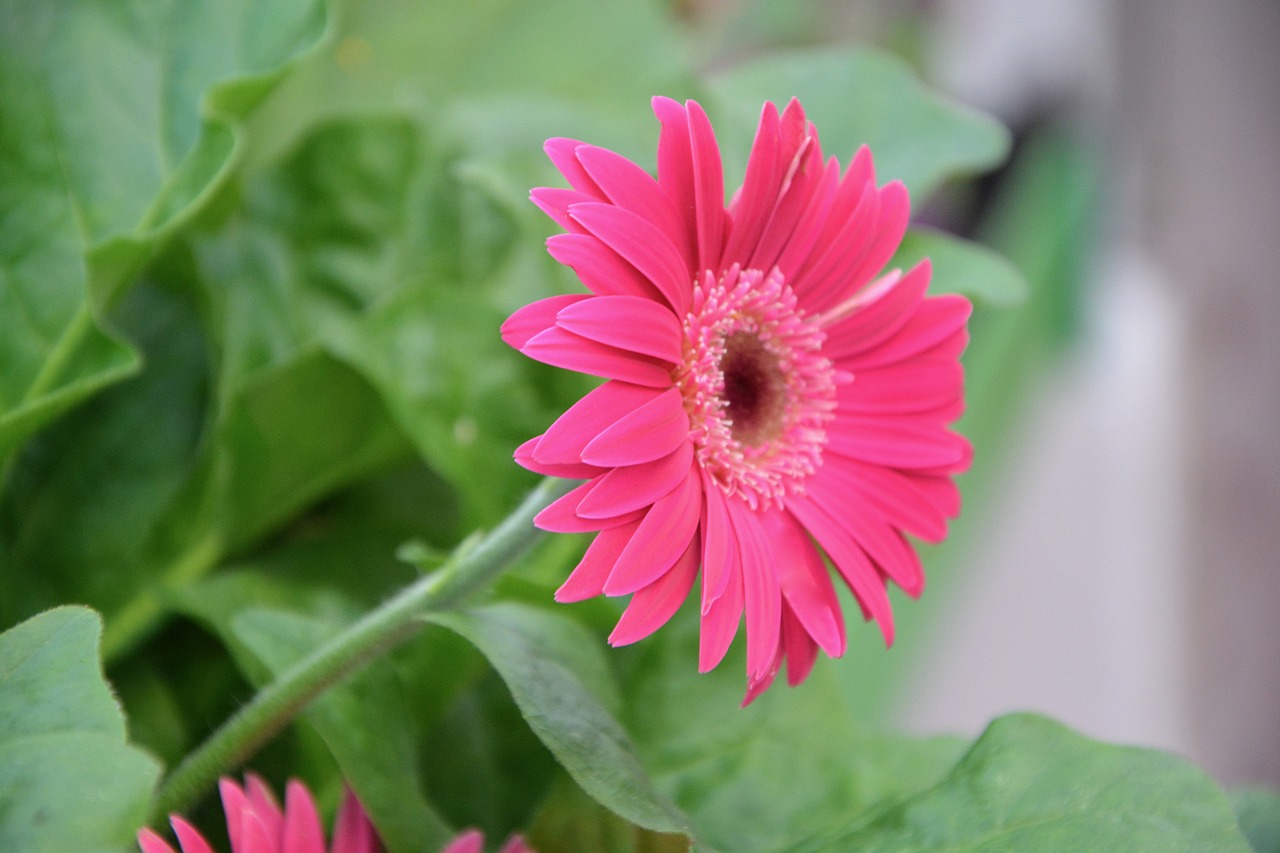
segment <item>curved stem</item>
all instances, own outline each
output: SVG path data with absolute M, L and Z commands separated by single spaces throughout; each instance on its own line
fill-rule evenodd
M 532 545 L 540 533 L 532 525 L 533 516 L 573 486 L 571 481 L 545 480 L 492 532 L 469 547 L 466 542 L 438 571 L 419 579 L 339 633 L 282 674 L 233 715 L 203 743 L 178 764 L 158 788 L 152 800 L 149 822 L 156 823 L 170 813 L 184 811 L 212 789 L 219 776 L 243 764 L 266 742 L 291 722 L 312 700 L 369 661 L 400 644 L 422 628 L 424 613 L 448 609 L 491 582 Z

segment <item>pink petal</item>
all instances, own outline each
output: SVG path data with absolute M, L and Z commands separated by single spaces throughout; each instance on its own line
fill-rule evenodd
M 820 237 L 814 253 L 796 275 L 792 284 L 798 299 L 808 312 L 817 313 L 825 311 L 848 296 L 854 289 L 843 275 L 867 250 L 875 239 L 874 222 L 879 212 L 879 195 L 871 185 L 864 188 L 851 214 L 843 220 L 833 212 L 826 232 Z
M 660 459 L 688 441 L 689 421 L 679 389 L 671 388 L 625 415 L 590 441 L 582 451 L 582 461 L 602 467 L 634 465 Z
M 856 540 L 823 504 L 807 495 L 791 497 L 788 501 L 788 509 L 820 543 L 868 615 L 878 623 L 887 644 L 892 645 L 894 631 L 891 607 L 884 582 Z
M 714 601 L 723 595 L 730 578 L 730 545 L 732 534 L 724 493 L 714 482 L 708 473 L 702 471 L 704 502 L 701 524 L 703 548 L 702 562 L 703 572 L 702 614 L 706 613 Z
M 783 242 L 779 243 L 776 238 L 771 241 L 767 257 L 761 250 L 762 260 L 782 270 L 784 275 L 791 276 L 804 265 L 819 244 L 822 225 L 829 216 L 837 195 L 838 188 L 839 162 L 833 157 L 824 167 L 819 161 L 805 167 L 821 173 L 814 176 L 809 187 L 803 195 L 795 192 L 795 201 L 790 203 L 788 212 L 778 216 L 794 216 L 794 226 Z M 782 234 L 784 229 L 778 224 L 770 227 L 775 233 Z
M 848 473 L 842 482 L 846 487 L 855 488 L 875 505 L 878 512 L 892 525 L 930 542 L 939 542 L 946 537 L 948 518 L 959 514 L 959 492 L 950 477 L 929 477 L 843 458 L 833 454 L 828 463 L 829 467 L 838 465 Z
M 219 789 L 227 826 L 230 841 L 233 853 L 240 853 L 246 849 L 245 840 L 242 836 L 243 819 L 249 808 L 248 800 L 243 790 L 233 781 L 225 776 L 219 779 Z
M 747 651 L 747 670 L 749 677 L 758 678 L 768 671 L 773 664 L 778 650 L 781 612 L 781 593 L 776 574 L 774 554 L 777 553 L 761 528 L 756 513 L 739 501 L 731 500 L 726 502 L 734 531 L 739 541 L 746 617 Z
M 605 200 L 605 195 L 581 164 L 576 155 L 577 150 L 585 145 L 581 142 L 570 138 L 555 137 L 547 140 L 544 144 L 544 150 L 549 158 L 574 189 L 598 200 Z
M 501 336 L 504 342 L 518 350 L 522 349 L 529 340 L 541 332 L 556 325 L 556 317 L 560 309 L 591 298 L 587 293 L 555 296 L 540 300 L 522 307 L 512 314 L 501 326 Z
M 581 601 L 604 594 L 604 586 L 619 557 L 639 527 L 643 517 L 638 517 L 633 520 L 600 532 L 587 549 L 582 559 L 555 594 L 555 600 L 562 603 Z
M 903 364 L 896 364 L 879 369 L 855 371 L 853 382 L 838 387 L 837 396 L 841 410 L 860 414 L 907 413 L 927 411 L 950 403 L 963 394 L 964 376 L 962 367 L 955 361 L 917 361 Z
M 232 853 L 275 853 L 279 848 L 279 841 L 280 837 L 277 829 L 268 826 L 265 816 L 255 811 L 249 810 L 242 814 L 241 836 L 245 844 L 244 851 L 233 849 Z
M 261 777 L 253 773 L 246 773 L 245 778 L 245 789 L 249 810 L 260 819 L 267 835 L 273 839 L 280 839 L 283 830 L 284 816 L 270 788 Z
M 590 479 L 604 473 L 604 469 L 582 463 L 543 463 L 534 458 L 536 448 L 543 437 L 539 436 L 525 442 L 517 448 L 513 455 L 514 460 L 520 465 L 528 470 L 547 476 L 574 479 Z
M 652 583 L 674 564 L 694 537 L 698 526 L 702 496 L 701 482 L 694 470 L 690 469 L 683 483 L 670 494 L 656 502 L 648 511 L 636 532 L 618 559 L 605 585 L 605 594 L 611 596 L 632 593 Z
M 149 828 L 143 828 L 136 833 L 136 840 L 143 853 L 176 853 L 159 835 Z
M 554 234 L 546 242 L 549 254 L 559 262 L 573 269 L 586 288 L 596 295 L 631 295 L 658 300 L 663 298 L 658 289 L 637 270 L 597 238 L 585 233 Z
M 652 101 L 653 110 L 661 125 L 657 155 L 659 184 L 672 200 L 673 204 L 683 220 L 686 234 L 690 243 L 696 232 L 696 204 L 694 190 L 694 174 L 693 157 L 690 145 L 689 120 L 685 108 L 674 100 L 663 97 L 654 97 Z
M 557 327 L 553 327 L 536 334 L 521 347 L 521 352 L 534 359 L 550 365 L 591 375 L 659 388 L 671 385 L 670 367 L 655 359 L 596 343 Z
M 521 836 L 515 835 L 510 837 L 501 849 L 499 853 L 534 853 Z
M 956 359 L 967 340 L 966 324 L 972 309 L 971 303 L 964 297 L 953 294 L 924 298 L 907 321 L 882 340 L 864 341 L 858 350 L 840 354 L 862 370 L 909 361 L 920 360 Z M 958 335 L 960 345 L 957 349 L 953 341 Z
M 534 525 L 540 529 L 551 532 L 568 533 L 592 532 L 617 526 L 640 517 L 644 512 L 640 510 L 613 518 L 585 518 L 577 514 L 577 508 L 581 501 L 597 486 L 601 478 L 597 478 L 575 488 L 545 508 L 535 516 Z
M 647 637 L 667 622 L 687 599 L 698 573 L 700 545 L 699 539 L 695 534 L 685 551 L 668 571 L 652 583 L 636 592 L 609 638 L 609 643 L 614 646 L 628 645 Z
M 780 645 L 773 660 L 768 667 L 758 674 L 748 674 L 746 694 L 739 708 L 745 708 L 752 703 L 772 685 L 781 666 L 784 656 L 783 650 Z
M 836 591 L 825 563 L 805 532 L 790 514 L 781 510 L 772 510 L 759 516 L 767 537 L 773 543 L 778 554 L 785 555 L 777 563 L 778 580 L 787 608 L 830 657 L 842 657 L 846 647 L 845 627 Z
M 871 289 L 855 296 L 848 303 L 851 310 L 846 311 L 844 304 L 834 311 L 840 317 L 826 327 L 827 339 L 823 354 L 835 361 L 853 354 L 871 350 L 906 325 L 921 304 L 928 286 L 931 273 L 931 265 L 927 259 L 894 282 L 892 286 L 880 294 Z M 874 298 L 867 300 L 869 294 L 875 294 Z
M 530 191 L 530 199 L 534 204 L 567 231 L 578 232 L 582 230 L 568 215 L 568 208 L 574 204 L 600 200 L 595 196 L 570 189 L 551 187 L 539 187 Z
M 652 462 L 612 469 L 582 501 L 577 508 L 577 514 L 586 518 L 603 518 L 614 517 L 646 507 L 673 491 L 686 477 L 693 463 L 693 445 L 686 440 L 668 455 Z
M 687 101 L 687 107 L 693 166 L 693 182 L 695 199 L 698 267 L 689 273 L 718 267 L 723 247 L 725 225 L 723 172 L 717 143 L 710 122 L 702 108 L 695 101 Z M 688 307 L 687 303 L 673 306 L 682 314 Z
M 828 446 L 840 454 L 867 462 L 903 468 L 932 468 L 956 464 L 964 458 L 967 443 L 961 436 L 945 429 L 937 420 L 906 416 L 864 416 L 841 412 L 837 418 L 827 425 Z
M 699 672 L 705 673 L 716 667 L 727 652 L 737 632 L 743 611 L 743 589 L 737 543 L 730 539 L 725 568 L 727 579 L 721 594 L 713 599 L 709 605 L 704 607 L 700 619 Z M 704 590 L 703 599 L 706 600 L 707 578 L 705 572 L 703 578 Z
M 594 297 L 584 301 L 576 301 L 566 306 L 555 318 L 555 323 L 564 329 L 594 341 L 624 350 L 654 357 L 673 364 L 682 362 L 683 326 L 665 305 L 643 297 L 619 295 Z
M 679 250 L 659 228 L 635 214 L 613 205 L 598 203 L 574 205 L 569 214 L 581 225 L 635 268 L 660 291 L 668 304 L 682 317 L 688 310 L 691 298 L 693 276 Z
M 749 156 L 743 183 L 731 208 L 732 218 L 724 254 L 725 258 L 740 259 L 748 258 L 760 235 L 776 200 L 776 187 L 783 164 L 779 163 L 780 123 L 777 107 L 771 102 L 766 102 L 763 107 Z
M 689 232 L 683 219 L 672 200 L 653 177 L 633 162 L 607 149 L 583 145 L 576 150 L 578 160 L 605 194 L 613 203 L 638 215 L 657 226 L 680 252 L 688 267 L 692 266 Z
M 297 780 L 291 780 L 287 783 L 282 853 L 325 853 L 325 842 L 323 829 L 313 799 L 305 786 Z
M 782 643 L 787 661 L 787 681 L 790 686 L 797 686 L 807 679 L 817 658 L 818 646 L 792 610 L 784 603 L 782 618 Z
M 880 190 L 880 213 L 875 226 L 875 240 L 851 271 L 846 274 L 851 288 L 859 288 L 878 274 L 895 253 L 905 234 L 909 217 L 909 198 L 905 186 L 899 181 L 891 181 Z
M 444 849 L 441 853 L 483 853 L 484 837 L 480 830 L 470 829 L 459 835 Z
M 380 846 L 376 830 L 354 792 L 349 788 L 345 791 L 342 803 L 335 821 L 332 844 L 332 853 L 378 853 Z
M 914 549 L 888 524 L 883 515 L 873 503 L 867 500 L 859 490 L 855 479 L 840 464 L 828 463 L 818 475 L 810 478 L 805 485 L 814 500 L 829 506 L 842 505 L 841 523 L 878 567 L 901 587 L 909 595 L 916 598 L 923 590 L 925 580 L 922 566 Z
M 603 431 L 629 413 L 660 396 L 663 392 L 656 389 L 611 380 L 592 390 L 562 414 L 548 429 L 533 449 L 533 456 L 540 464 L 580 464 L 582 450 Z

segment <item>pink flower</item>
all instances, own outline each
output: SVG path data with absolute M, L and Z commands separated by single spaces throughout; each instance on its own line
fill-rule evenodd
M 326 853 L 324 832 L 311 794 L 303 783 L 294 779 L 287 784 L 285 807 L 282 811 L 270 789 L 259 776 L 249 773 L 243 788 L 225 777 L 219 783 L 232 853 Z M 336 819 L 330 853 L 378 853 L 382 849 L 374 827 L 353 793 L 348 789 Z M 179 816 L 171 814 L 171 823 L 183 853 L 213 853 L 212 848 L 196 829 Z M 478 831 L 471 830 L 457 836 L 442 853 L 482 853 L 484 838 Z M 143 853 L 176 853 L 168 843 L 149 828 L 138 831 L 138 841 Z M 533 853 L 517 835 L 502 848 L 502 853 Z
M 890 644 L 894 635 L 887 581 L 918 597 L 925 582 L 919 559 L 904 534 L 939 542 L 961 502 L 952 477 L 967 468 L 972 451 L 965 439 L 947 428 L 963 410 L 963 374 L 958 358 L 967 342 L 968 300 L 954 295 L 925 297 L 931 271 L 927 259 L 906 273 L 882 270 L 900 243 L 908 221 L 908 193 L 899 181 L 877 188 L 870 150 L 860 149 L 842 176 L 836 159 L 824 160 L 815 130 L 794 99 L 782 113 L 765 104 L 741 188 L 726 208 L 719 152 L 708 118 L 697 103 L 655 98 L 653 104 L 660 126 L 657 179 L 615 152 L 567 139 L 550 139 L 545 149 L 572 188 L 535 188 L 530 198 L 567 231 L 547 240 L 551 255 L 575 270 L 590 294 L 553 296 L 520 309 L 503 324 L 503 340 L 536 360 L 608 379 L 564 413 L 545 433 L 518 448 L 515 460 L 536 473 L 587 480 L 538 516 L 539 527 L 558 532 L 599 532 L 556 596 L 562 602 L 603 595 L 633 597 L 609 640 L 614 646 L 638 641 L 668 621 L 701 576 L 700 671 L 709 671 L 723 658 L 746 612 L 748 703 L 771 684 L 784 658 L 792 686 L 807 678 L 819 649 L 836 658 L 846 649 L 843 617 L 823 553 Z

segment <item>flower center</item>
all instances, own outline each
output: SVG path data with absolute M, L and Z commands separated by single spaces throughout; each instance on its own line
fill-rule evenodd
M 756 269 L 741 270 L 735 264 L 719 280 L 708 270 L 695 285 L 692 306 L 685 322 L 685 358 L 675 375 L 691 419 L 692 436 L 699 462 L 727 494 L 743 498 L 753 507 L 781 504 L 786 495 L 803 491 L 804 479 L 819 469 L 826 438 L 825 425 L 833 416 L 838 373 L 821 351 L 826 338 L 816 318 L 808 318 L 798 309 L 794 295 L 777 269 L 767 275 Z

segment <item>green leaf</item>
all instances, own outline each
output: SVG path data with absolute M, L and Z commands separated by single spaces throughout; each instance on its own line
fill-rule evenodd
M 838 680 L 847 661 L 820 660 L 804 686 L 791 691 L 781 682 L 744 709 L 739 708 L 745 687 L 743 648 L 739 642 L 715 671 L 697 673 L 697 606 L 687 607 L 658 633 L 633 647 L 613 653 L 623 657 L 627 727 L 659 787 L 691 817 L 700 838 L 720 849 L 746 853 L 782 850 L 820 826 L 844 825 L 851 816 L 934 784 L 954 763 L 964 745 L 950 738 L 915 740 L 879 734 L 858 724 Z
M 1092 741 L 1048 719 L 1026 714 L 997 719 L 941 784 L 838 832 L 821 834 L 793 850 L 964 851 L 991 853 L 998 851 L 1054 850 L 1059 851 L 1144 850 L 1196 853 L 1247 853 L 1249 847 L 1238 830 L 1228 799 L 1204 773 L 1180 759 L 1158 751 L 1116 746 Z
M 0 9 L 0 195 L 0 364 L 0 458 L 41 426 L 99 390 L 130 375 L 139 365 L 136 352 L 103 325 L 98 313 L 167 235 L 204 205 L 214 186 L 229 172 L 236 155 L 234 126 L 280 77 L 282 65 L 314 42 L 323 25 L 324 11 L 318 0 L 271 0 L 267 2 L 97 3 L 81 0 L 38 3 L 3 0 Z
M 102 625 L 95 613 L 83 607 L 62 607 L 34 617 L 0 635 L 0 849 L 33 853 L 119 851 L 131 845 L 133 835 L 144 819 L 147 801 L 159 771 L 153 759 L 126 743 L 124 721 L 101 672 L 96 649 Z
M 724 118 L 716 124 L 729 175 L 742 175 L 762 103 L 770 99 L 781 108 L 793 97 L 798 97 L 819 132 L 824 151 L 846 163 L 863 143 L 871 147 L 879 181 L 902 179 L 918 204 L 949 177 L 981 172 L 1000 164 L 1009 149 L 1009 134 L 997 121 L 947 100 L 923 86 L 898 59 L 868 50 L 828 50 L 769 55 L 735 66 L 710 81 L 715 105 Z
M 1026 299 L 1029 289 L 1024 278 L 1007 260 L 985 246 L 940 232 L 924 229 L 911 229 L 905 236 L 889 267 L 907 270 L 927 256 L 933 267 L 930 291 L 934 293 L 951 292 L 958 293 L 998 306 L 1016 305 Z
M 1280 793 L 1271 790 L 1257 789 L 1246 789 L 1231 792 L 1230 797 L 1236 813 L 1238 823 L 1242 832 L 1248 840 L 1255 853 L 1280 853 Z
M 498 604 L 464 612 L 432 614 L 430 620 L 453 630 L 478 647 L 507 684 L 526 721 L 577 783 L 597 801 L 638 826 L 663 832 L 678 832 L 694 836 L 690 820 L 656 790 L 626 733 L 616 720 L 617 696 L 595 638 L 570 620 L 518 604 Z

